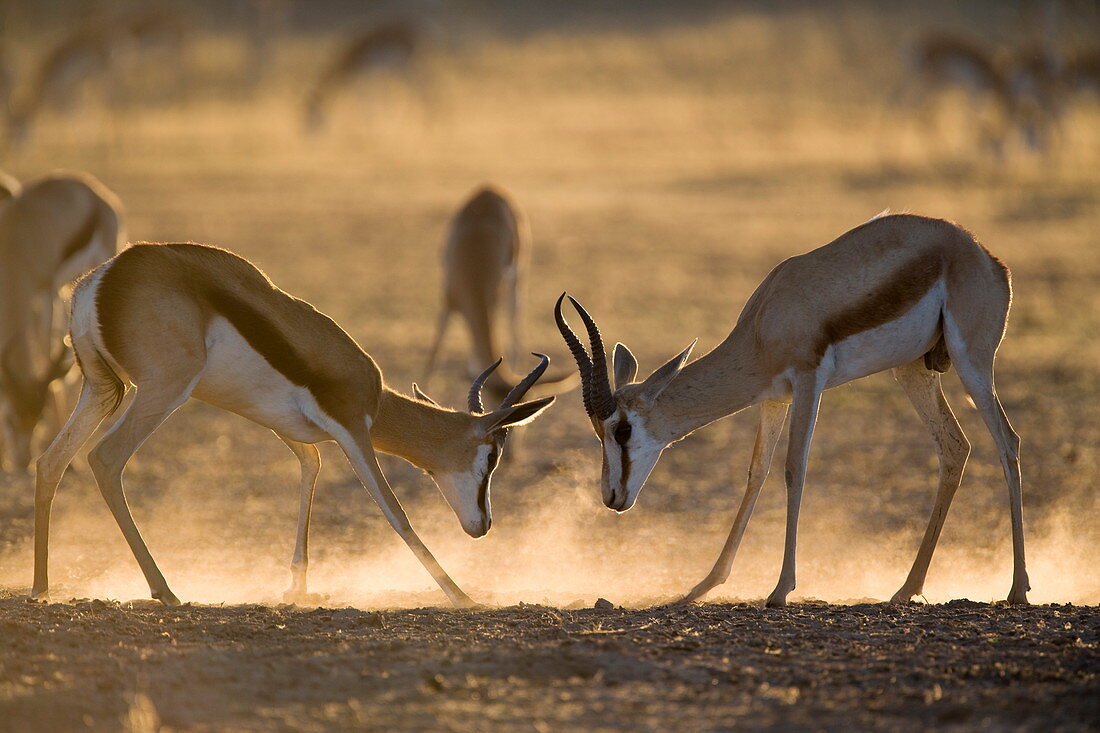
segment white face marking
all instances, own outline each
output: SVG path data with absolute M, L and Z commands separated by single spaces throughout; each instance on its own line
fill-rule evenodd
M 486 491 L 484 516 L 479 503 L 480 488 L 487 478 L 492 467 L 488 464 L 494 446 L 487 444 L 478 446 L 470 471 L 445 473 L 436 471 L 432 476 L 442 494 L 456 515 L 465 532 L 474 537 L 482 537 L 487 531 L 492 520 L 487 487 Z
M 626 511 L 633 506 L 650 473 L 655 466 L 667 444 L 655 439 L 646 429 L 644 421 L 638 414 L 627 411 L 622 411 L 608 420 L 604 427 L 604 464 L 602 493 L 605 504 L 616 511 Z M 615 435 L 622 421 L 630 424 L 630 436 L 621 447 Z M 628 468 L 624 483 L 624 468 Z

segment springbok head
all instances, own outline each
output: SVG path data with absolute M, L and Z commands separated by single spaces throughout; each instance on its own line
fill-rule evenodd
M 556 399 L 551 396 L 524 402 L 519 402 L 544 373 L 550 361 L 548 356 L 535 353 L 540 362 L 532 371 L 510 390 L 496 409 L 487 411 L 482 402 L 482 391 L 486 381 L 501 363 L 500 358 L 475 378 L 467 396 L 467 412 L 455 413 L 465 424 L 462 429 L 438 436 L 447 443 L 441 446 L 435 464 L 426 468 L 457 517 L 466 533 L 476 538 L 485 535 L 491 526 L 490 485 L 492 475 L 499 463 L 511 428 L 528 424 L 545 411 Z M 413 392 L 418 400 L 439 406 L 414 383 Z
M 589 340 L 591 355 L 586 350 L 563 316 L 562 303 L 567 296 L 564 292 L 555 305 L 555 321 L 580 370 L 584 408 L 603 447 L 602 497 L 606 506 L 618 512 L 626 511 L 633 506 L 645 482 L 664 450 L 674 439 L 664 427 L 662 416 L 656 405 L 659 397 L 680 373 L 686 363 L 695 342 L 640 382 L 636 381 L 638 366 L 637 360 L 627 347 L 620 343 L 616 345 L 613 359 L 615 390 L 611 387 L 602 338 L 595 321 L 575 299 L 568 297 L 585 326 Z

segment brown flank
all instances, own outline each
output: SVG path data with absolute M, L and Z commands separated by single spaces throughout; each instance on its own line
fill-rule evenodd
M 278 289 L 250 262 L 220 248 L 194 244 L 141 245 L 132 247 L 117 255 L 103 275 L 97 294 L 98 318 L 104 343 L 109 353 L 117 359 L 126 353 L 126 330 L 117 324 L 126 324 L 131 293 L 135 289 L 148 286 L 153 270 L 172 273 L 168 293 L 182 283 L 206 305 L 207 317 L 217 314 L 227 319 L 248 343 L 275 369 L 293 384 L 307 388 L 325 412 L 343 423 L 365 406 L 355 404 L 360 397 L 355 390 L 348 390 L 346 379 L 306 359 L 287 338 L 278 321 L 291 319 L 315 332 L 327 332 L 332 338 L 329 342 L 334 351 L 343 351 L 370 362 L 370 358 L 335 322 L 306 303 Z M 213 258 L 225 282 L 211 282 L 196 265 L 199 257 Z M 255 304 L 241 297 L 233 290 L 256 293 Z
M 855 335 L 878 327 L 902 316 L 924 296 L 943 272 L 943 263 L 941 258 L 933 254 L 925 254 L 903 266 L 876 290 L 852 306 L 832 316 L 825 321 L 821 336 L 815 346 L 815 352 L 818 359 L 823 357 L 828 347 Z

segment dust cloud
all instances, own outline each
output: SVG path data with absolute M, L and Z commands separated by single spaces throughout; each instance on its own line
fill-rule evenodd
M 534 603 L 566 607 L 589 606 L 600 596 L 627 607 L 673 602 L 706 574 L 721 548 L 737 500 L 732 493 L 729 510 L 713 517 L 664 513 L 650 505 L 658 488 L 647 487 L 633 511 L 617 516 L 599 502 L 596 456 L 579 454 L 520 489 L 507 466 L 495 482 L 494 529 L 477 542 L 463 535 L 442 499 L 432 489 L 404 499 L 415 529 L 454 579 L 478 601 L 491 605 Z M 241 512 L 235 492 L 203 497 L 197 504 L 181 485 L 134 509 L 137 522 L 170 586 L 182 600 L 207 604 L 282 604 L 294 534 L 294 500 L 288 491 L 277 495 L 286 509 L 268 518 L 252 516 L 244 527 L 225 518 Z M 340 509 L 362 520 L 342 528 L 316 519 L 311 534 L 310 594 L 298 604 L 374 608 L 446 605 L 445 597 L 362 491 L 362 501 Z M 819 503 L 803 507 L 799 541 L 798 588 L 790 598 L 841 602 L 887 600 L 900 585 L 918 548 L 926 512 L 899 530 L 862 526 L 848 507 Z M 84 598 L 148 599 L 148 588 L 131 554 L 86 471 L 63 482 L 56 504 L 51 543 L 51 588 L 53 600 Z M 993 539 L 957 509 L 949 517 L 929 572 L 923 599 L 935 603 L 960 598 L 982 601 L 1004 599 L 1011 580 L 1011 552 L 1006 513 Z M 1064 506 L 1028 523 L 1026 536 L 1032 603 L 1100 603 L 1100 580 L 1081 511 Z M 751 600 L 764 598 L 777 580 L 782 552 L 783 513 L 763 507 L 750 524 L 727 583 L 712 591 L 707 600 Z M 0 588 L 28 589 L 32 567 L 32 543 L 28 536 L 0 556 Z M 773 475 L 763 493 L 781 502 L 782 485 Z M 249 496 L 244 503 L 260 502 L 265 512 L 271 499 Z M 333 501 L 318 487 L 317 507 Z

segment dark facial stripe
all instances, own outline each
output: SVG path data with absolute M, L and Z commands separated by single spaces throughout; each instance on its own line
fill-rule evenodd
M 891 276 L 880 288 L 866 295 L 850 307 L 834 315 L 825 321 L 821 335 L 815 346 L 816 355 L 820 360 L 829 346 L 842 341 L 854 335 L 876 328 L 905 314 L 925 295 L 942 273 L 943 267 L 942 261 L 934 255 L 926 255 L 908 263 Z
M 625 446 L 620 445 L 621 471 L 621 485 L 625 487 L 629 478 L 631 470 L 631 460 Z

